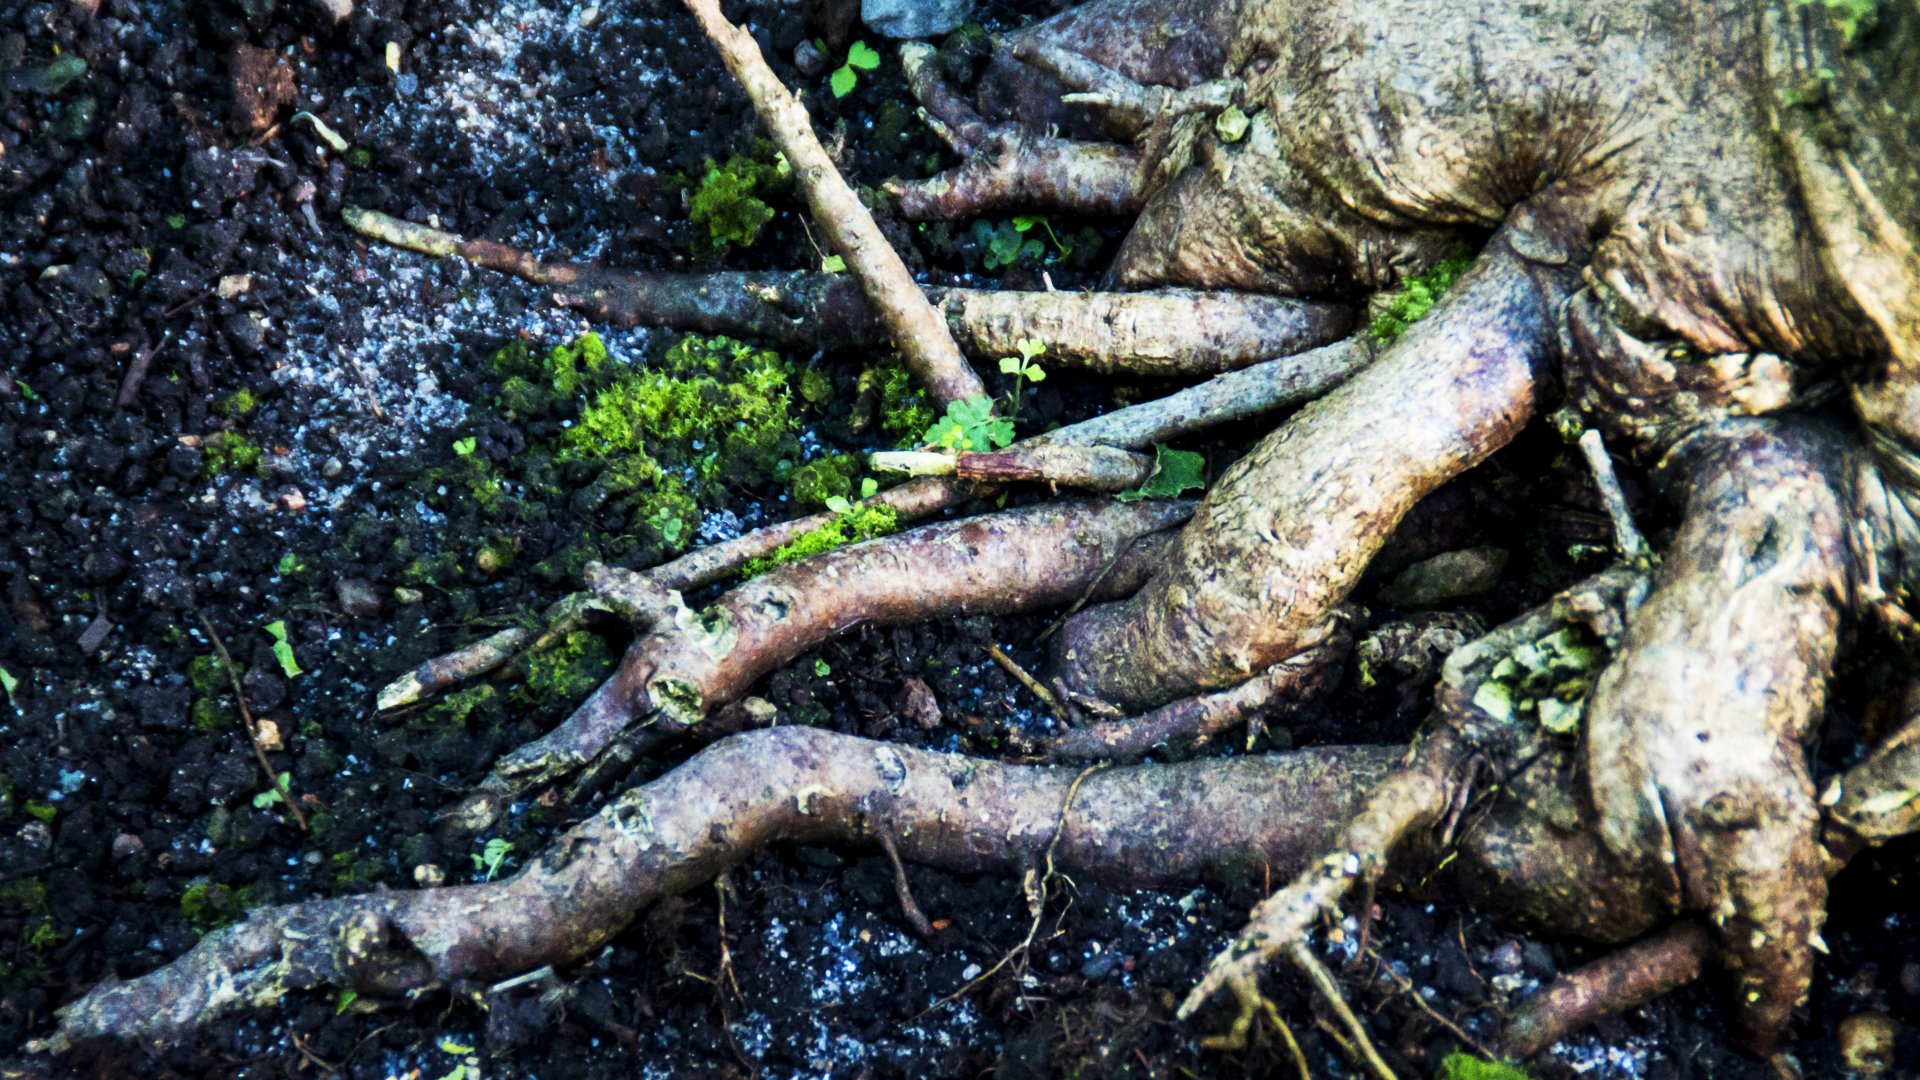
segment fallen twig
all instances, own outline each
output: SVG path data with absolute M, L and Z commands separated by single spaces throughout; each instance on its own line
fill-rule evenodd
M 985 386 L 968 365 L 939 314 L 930 305 L 895 252 L 815 136 L 807 112 L 768 67 L 751 35 L 727 21 L 715 0 L 685 0 L 688 7 L 747 94 L 777 146 L 786 157 L 814 215 L 890 331 L 909 368 L 938 400 L 949 402 L 986 395 Z
M 199 620 L 215 649 L 219 660 L 230 682 L 257 762 L 269 786 L 279 795 L 281 803 L 289 808 L 302 832 L 308 832 L 308 822 L 285 784 L 271 766 L 260 737 L 258 725 L 251 712 L 238 670 L 221 638 L 208 618 L 202 613 Z

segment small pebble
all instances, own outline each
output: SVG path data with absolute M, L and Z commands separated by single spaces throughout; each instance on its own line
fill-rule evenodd
M 1870 1012 L 1851 1015 L 1838 1026 L 1837 1039 L 1843 1062 L 1850 1071 L 1860 1076 L 1881 1076 L 1892 1066 L 1900 1027 L 1894 1019 L 1884 1013 Z
M 417 885 L 425 887 L 431 887 L 441 885 L 445 879 L 445 873 L 442 868 L 434 864 L 419 864 L 413 868 L 413 877 Z
M 1521 945 L 1517 940 L 1507 939 L 1494 948 L 1488 958 L 1490 964 L 1499 972 L 1511 974 L 1520 971 L 1524 965 L 1525 959 Z

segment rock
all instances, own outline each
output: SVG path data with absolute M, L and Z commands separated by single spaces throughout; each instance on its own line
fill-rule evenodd
M 1484 546 L 1440 554 L 1416 563 L 1402 571 L 1380 592 L 1383 602 L 1404 607 L 1427 607 L 1485 592 L 1497 582 L 1507 562 L 1509 552 L 1499 547 Z
M 395 587 L 394 592 L 395 601 L 404 606 L 408 606 L 421 603 L 424 599 L 424 594 L 421 590 L 407 587 Z
M 921 38 L 947 33 L 957 28 L 973 14 L 974 0 L 861 0 L 861 19 L 869 28 L 886 37 L 898 39 Z
M 255 667 L 249 669 L 243 676 L 242 683 L 251 709 L 257 713 L 275 709 L 286 700 L 286 682 L 281 676 L 264 668 Z
M 137 859 L 145 853 L 145 844 L 139 837 L 130 833 L 123 833 L 116 836 L 112 843 L 111 850 L 114 858 L 121 861 Z
M 416 884 L 422 887 L 432 887 L 442 885 L 445 880 L 445 871 L 436 864 L 422 863 L 413 868 L 413 877 Z
M 1836 1037 L 1842 1059 L 1849 1071 L 1860 1076 L 1877 1076 L 1885 1074 L 1893 1064 L 1900 1025 L 1884 1012 L 1856 1013 L 1840 1023 Z
M 825 73 L 831 65 L 830 60 L 811 39 L 804 39 L 794 50 L 794 64 L 800 72 L 810 78 L 816 78 Z
M 240 130 L 255 133 L 263 132 L 274 124 L 281 109 L 295 99 L 297 91 L 291 64 L 275 51 L 242 43 L 236 45 L 230 55 L 230 69 L 234 102 L 234 124 Z
M 376 618 L 381 610 L 381 597 L 372 584 L 360 578 L 343 577 L 335 581 L 336 598 L 343 612 L 353 618 Z
M 937 729 L 942 724 L 942 715 L 935 693 L 925 681 L 916 677 L 910 677 L 905 682 L 896 700 L 896 705 L 901 717 L 925 730 Z

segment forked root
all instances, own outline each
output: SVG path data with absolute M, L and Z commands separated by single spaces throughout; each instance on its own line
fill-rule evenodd
M 617 671 L 574 714 L 547 735 L 504 756 L 473 794 L 447 820 L 464 831 L 485 827 L 505 804 L 590 762 L 629 728 L 644 724 L 671 735 L 697 726 L 710 710 L 740 697 L 760 677 L 846 630 L 862 624 L 898 625 L 958 614 L 1007 613 L 1064 606 L 1090 594 L 1113 597 L 1134 589 L 1165 549 L 1150 538 L 1185 519 L 1192 505 L 1181 502 L 1122 503 L 1081 501 L 1060 503 L 928 526 L 899 535 L 854 545 L 777 569 L 732 591 L 699 613 L 679 606 L 633 643 Z
M 1168 396 L 1118 410 L 1031 438 L 1008 448 L 1008 453 L 1025 453 L 1043 446 L 1098 447 L 1141 449 L 1217 425 L 1247 420 L 1318 397 L 1373 360 L 1373 346 L 1357 338 L 1225 374 Z M 598 603 L 590 594 L 578 592 L 550 606 L 542 616 L 545 632 L 525 627 L 510 627 L 453 653 L 428 661 L 379 692 L 380 709 L 400 708 L 470 678 L 479 677 L 518 657 L 536 639 L 566 633 Z M 683 592 L 720 582 L 806 533 L 830 524 L 838 515 L 821 513 L 779 523 L 691 552 L 644 572 L 653 586 Z M 893 510 L 902 522 L 917 520 L 990 492 L 975 484 L 944 478 L 923 478 L 881 491 L 870 501 Z
M 1230 686 L 1314 644 L 1332 610 L 1343 602 L 1401 517 L 1425 495 L 1503 447 L 1531 418 L 1537 365 L 1544 361 L 1552 339 L 1554 305 L 1571 278 L 1565 266 L 1538 267 L 1513 246 L 1519 239 L 1502 232 L 1436 308 L 1368 370 L 1297 414 L 1236 462 L 1210 489 L 1168 564 L 1140 593 L 1121 603 L 1086 609 L 1069 622 L 1055 641 L 1056 674 L 1069 692 L 1129 711 L 1147 710 L 1173 698 Z

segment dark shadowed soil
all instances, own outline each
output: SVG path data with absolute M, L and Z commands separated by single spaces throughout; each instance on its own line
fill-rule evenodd
M 588 806 L 522 806 L 501 832 L 449 846 L 432 822 L 498 755 L 562 718 L 625 643 L 617 626 L 575 640 L 561 665 L 392 718 L 374 715 L 374 690 L 415 663 L 540 610 L 595 556 L 636 566 L 795 512 L 785 477 L 704 487 L 698 528 L 670 540 L 576 491 L 582 477 L 547 458 L 580 402 L 510 408 L 496 354 L 518 340 L 535 356 L 590 328 L 530 287 L 466 267 L 364 246 L 339 221 L 348 202 L 560 254 L 658 268 L 817 266 L 792 192 L 765 193 L 777 214 L 751 247 L 716 252 L 686 204 L 708 161 L 764 154 L 749 111 L 676 3 L 543 5 L 533 0 L 363 0 L 339 26 L 306 0 L 0 0 L 0 672 L 15 681 L 0 706 L 0 1061 L 48 1075 L 421 1077 L 1263 1075 L 1286 1066 L 1271 1036 L 1236 1054 L 1201 1050 L 1224 1011 L 1178 1025 L 1171 1007 L 1270 882 L 1250 879 L 1144 894 L 1075 881 L 1044 913 L 1033 947 L 997 968 L 1032 924 L 1018 880 L 908 871 L 938 939 L 919 941 L 900 915 L 884 857 L 803 847 L 759 854 L 714 887 L 659 904 L 598 956 L 504 990 L 456 986 L 409 1003 L 303 996 L 274 1012 L 217 1026 L 186 1047 L 92 1046 L 54 1063 L 23 1049 L 51 1030 L 53 1010 L 101 980 L 148 971 L 253 905 L 479 876 L 483 840 L 507 840 L 506 872 Z M 994 641 L 1037 669 L 1046 620 L 983 620 L 856 633 L 770 678 L 760 690 L 790 721 L 988 755 L 1013 752 L 1052 723 L 983 650 Z M 1321 939 L 1384 1045 L 1419 1076 L 1556 971 L 1592 955 L 1574 943 L 1518 937 L 1470 912 L 1385 895 L 1365 936 L 1355 919 Z M 1385 557 L 1363 630 L 1404 617 L 1377 589 L 1399 568 L 1438 552 L 1491 544 L 1509 553 L 1498 584 L 1460 609 L 1493 623 L 1604 559 L 1605 528 L 1573 454 L 1533 436 L 1454 488 Z M 1865 858 L 1842 879 L 1797 1057 L 1809 1076 L 1839 1076 L 1835 1028 L 1861 1010 L 1920 1021 L 1920 950 L 1907 904 L 1915 848 Z M 799 43 L 818 37 L 835 60 L 862 34 L 847 3 L 739 7 L 859 184 L 928 171 L 942 159 L 912 117 L 892 52 L 842 100 L 792 64 Z M 1697 988 L 1605 1025 L 1552 1054 L 1537 1076 L 1692 1078 L 1774 1075 L 1726 1049 L 1710 992 Z M 1070 287 L 1091 281 L 1118 234 L 1053 221 L 1061 245 L 992 271 L 974 224 L 889 230 L 930 278 Z M 1424 710 L 1422 673 L 1353 670 L 1324 706 L 1268 727 L 1261 746 L 1405 739 Z M 789 465 L 893 445 L 877 428 L 870 355 L 786 358 L 828 393 L 804 395 Z M 269 795 L 203 619 L 229 648 L 309 831 Z M 1033 429 L 1162 388 L 1098 386 L 1060 376 L 1027 398 L 1021 421 Z M 1320 1075 L 1350 1075 L 1310 996 L 1284 975 L 1269 984 Z M 1826 768 L 1856 754 L 1878 675 L 1863 669 L 1834 706 Z M 676 335 L 600 328 L 614 362 L 655 364 Z M 932 688 L 944 721 L 924 728 L 898 709 L 911 678 Z M 1217 469 L 1256 432 L 1231 430 L 1202 448 Z M 990 26 L 1045 12 L 1045 4 L 985 9 Z M 1901 1074 L 1920 1068 L 1920 1039 L 1902 1034 Z M 273 623 L 283 624 L 292 656 L 275 656 Z

